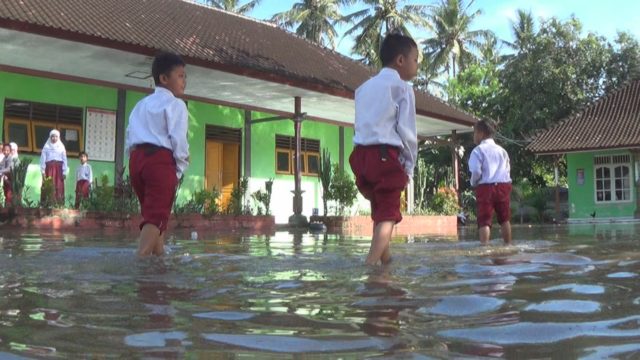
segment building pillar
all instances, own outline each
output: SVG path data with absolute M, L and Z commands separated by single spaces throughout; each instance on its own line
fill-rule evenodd
M 561 217 L 560 210 L 560 197 L 559 190 L 560 186 L 559 181 L 559 163 L 561 159 L 562 155 L 558 155 L 554 156 L 554 171 L 555 193 L 555 222 L 556 222 L 560 221 Z
M 634 173 L 635 177 L 633 178 L 635 186 L 636 208 L 634 212 L 634 218 L 640 219 L 640 149 L 632 149 L 631 152 L 633 159 L 633 166 L 635 169 Z
M 250 110 L 245 110 L 244 115 L 244 176 L 250 179 L 251 175 L 251 144 L 252 114 Z
M 339 130 L 339 166 L 342 171 L 344 171 L 344 153 L 345 149 L 344 144 L 344 127 L 340 125 Z
M 118 89 L 117 94 L 116 124 L 115 151 L 115 182 L 118 186 L 122 180 L 122 177 L 117 175 L 122 171 L 124 171 L 124 160 L 125 134 L 126 130 L 125 126 L 126 110 L 126 89 Z
M 301 184 L 301 126 L 304 119 L 304 115 L 301 110 L 301 98 L 296 96 L 294 100 L 295 111 L 293 120 L 294 124 L 295 140 L 294 158 L 295 162 L 294 164 L 295 168 L 294 167 L 293 215 L 289 217 L 289 224 L 295 226 L 307 226 L 308 222 L 306 216 L 302 215 L 303 203 Z

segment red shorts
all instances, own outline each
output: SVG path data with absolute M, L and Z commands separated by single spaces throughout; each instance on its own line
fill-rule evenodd
M 496 184 L 481 184 L 476 187 L 475 190 L 477 206 L 477 221 L 478 227 L 482 227 L 487 226 L 491 227 L 492 223 L 493 211 L 495 210 L 497 217 L 498 223 L 502 224 L 507 221 L 510 221 L 511 214 L 510 207 L 510 195 L 512 187 L 511 183 L 498 183 Z
M 75 204 L 75 208 L 78 209 L 82 198 L 83 199 L 89 198 L 90 184 L 88 180 L 78 180 L 76 183 L 76 187 L 75 194 L 76 192 Z
M 348 159 L 356 179 L 356 185 L 363 196 L 371 202 L 371 216 L 375 224 L 384 221 L 393 221 L 398 224 L 402 219 L 400 208 L 401 194 L 408 182 L 408 177 L 398 159 L 399 150 L 393 146 L 373 145 L 365 146 L 357 145 Z
M 158 227 L 162 233 L 166 230 L 173 203 L 178 182 L 176 174 L 176 165 L 171 150 L 150 145 L 138 145 L 130 152 L 129 169 L 131 184 L 140 202 L 142 219 L 140 230 L 146 224 L 152 224 Z

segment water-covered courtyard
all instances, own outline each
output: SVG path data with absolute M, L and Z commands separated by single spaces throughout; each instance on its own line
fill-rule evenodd
M 459 358 L 545 358 L 572 359 L 633 358 L 640 353 L 640 253 L 638 247 L 640 224 L 588 224 L 540 227 L 514 227 L 515 246 L 503 247 L 497 239 L 488 247 L 479 246 L 474 228 L 461 228 L 459 239 L 420 237 L 396 239 L 392 246 L 394 261 L 388 268 L 373 268 L 362 265 L 371 239 L 322 234 L 280 232 L 270 236 L 220 236 L 200 233 L 197 241 L 178 234 L 169 240 L 169 254 L 161 259 L 136 259 L 134 234 L 2 234 L 0 257 L 0 358 L 273 358 L 353 359 L 368 358 L 402 359 Z

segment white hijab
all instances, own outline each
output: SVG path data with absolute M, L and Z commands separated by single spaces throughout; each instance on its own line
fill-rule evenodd
M 49 138 L 48 137 L 47 141 L 43 147 L 42 151 L 48 150 L 64 152 L 66 152 L 66 149 L 64 145 L 61 140 L 59 131 L 55 129 L 54 129 L 50 131 Z M 54 143 L 51 142 L 51 136 L 54 136 L 52 135 L 57 135 L 58 137 L 58 141 Z
M 13 142 L 10 143 L 11 152 L 11 156 L 16 157 L 18 156 L 18 147 L 17 143 Z

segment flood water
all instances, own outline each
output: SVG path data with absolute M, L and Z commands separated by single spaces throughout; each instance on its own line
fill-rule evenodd
M 44 358 L 353 359 L 461 359 L 482 358 L 623 359 L 640 358 L 640 242 L 640 224 L 591 225 L 514 228 L 515 247 L 503 247 L 497 239 L 485 247 L 479 246 L 474 229 L 463 229 L 457 240 L 426 237 L 393 240 L 393 264 L 384 269 L 362 265 L 371 240 L 366 238 L 280 233 L 270 236 L 219 236 L 200 234 L 196 242 L 187 234 L 170 240 L 170 253 L 162 259 L 139 260 L 134 256 L 135 235 L 63 234 L 2 234 L 0 252 L 0 359 Z

